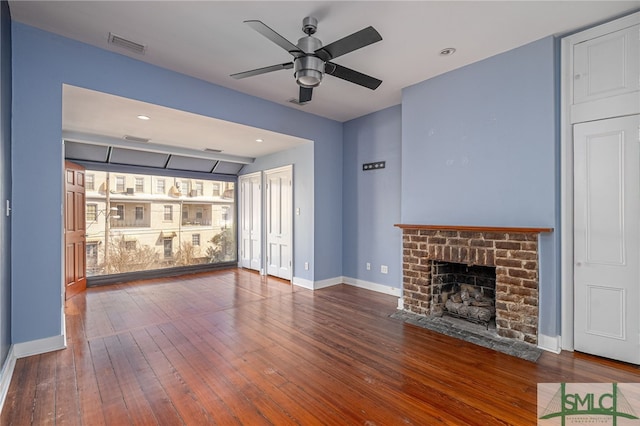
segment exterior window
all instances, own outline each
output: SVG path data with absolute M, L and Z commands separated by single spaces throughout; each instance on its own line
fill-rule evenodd
M 213 186 L 213 196 L 220 196 L 220 185 L 216 183 L 214 183 Z
M 143 193 L 144 191 L 144 179 L 142 178 L 135 178 L 135 192 L 138 193 Z
M 184 221 L 188 220 L 189 216 L 189 213 L 187 208 L 184 208 L 182 212 L 182 217 L 183 221 Z
M 167 221 L 172 221 L 173 219 L 173 206 L 169 205 L 165 205 L 164 208 L 164 220 Z
M 144 218 L 144 208 L 141 206 L 136 206 L 135 209 L 135 219 L 138 220 L 143 220 Z
M 164 258 L 172 258 L 173 254 L 173 251 L 172 246 L 173 246 L 171 238 L 167 238 L 163 240 L 163 250 Z
M 181 193 L 186 195 L 189 194 L 190 190 L 190 185 L 188 180 L 182 180 L 181 183 Z
M 116 180 L 116 191 L 119 192 L 124 192 L 125 190 L 125 177 L 123 176 L 117 176 L 115 180 Z
M 196 182 L 195 185 L 196 195 L 198 196 L 202 196 L 203 194 L 203 182 Z
M 94 242 L 90 243 L 86 243 L 86 255 L 87 263 L 93 263 L 97 262 L 98 254 L 98 243 Z
M 124 214 L 125 210 L 124 209 L 124 205 L 120 204 L 118 205 L 116 205 L 117 211 L 116 210 L 116 215 L 117 217 L 115 219 L 123 221 L 124 219 Z
M 195 246 L 199 246 L 200 244 L 200 234 L 193 234 L 192 237 L 192 245 Z
M 95 190 L 95 175 L 91 174 L 86 174 L 85 177 L 85 189 L 91 191 Z
M 87 204 L 86 207 L 86 221 L 95 221 L 97 218 L 97 205 L 95 204 Z
M 202 208 L 197 208 L 196 211 L 196 220 L 201 221 L 203 217 L 203 212 Z
M 159 193 L 164 194 L 165 192 L 165 180 L 163 179 L 158 179 L 156 182 L 156 192 Z

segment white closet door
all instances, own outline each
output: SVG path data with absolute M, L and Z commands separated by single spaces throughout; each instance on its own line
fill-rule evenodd
M 575 318 L 574 329 L 576 350 L 640 365 L 640 137 L 640 115 L 636 115 L 578 124 L 574 126 L 574 288 Z
M 240 190 L 240 220 L 241 226 L 240 239 L 241 243 L 240 256 L 240 265 L 243 267 L 260 271 L 262 266 L 261 247 L 262 247 L 261 224 L 262 211 L 261 192 L 261 172 L 248 175 L 244 175 L 239 178 Z
M 267 254 L 267 274 L 290 280 L 292 276 L 292 166 L 265 171 L 266 204 L 266 232 Z

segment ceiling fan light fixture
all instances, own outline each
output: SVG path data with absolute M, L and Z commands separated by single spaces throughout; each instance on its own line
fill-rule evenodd
M 294 65 L 294 74 L 298 85 L 303 87 L 310 88 L 317 87 L 321 83 L 324 71 L 324 62 L 319 58 L 312 56 L 305 56 L 295 60 Z

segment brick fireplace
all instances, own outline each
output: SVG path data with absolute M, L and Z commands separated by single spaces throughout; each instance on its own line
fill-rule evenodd
M 441 262 L 457 263 L 472 266 L 495 267 L 495 314 L 496 330 L 499 336 L 537 344 L 538 322 L 538 290 L 539 286 L 538 255 L 538 234 L 542 232 L 552 232 L 550 228 L 501 228 L 422 225 L 396 225 L 403 230 L 403 307 L 405 311 L 427 316 L 437 313 L 442 302 L 439 293 L 432 281 L 433 273 Z

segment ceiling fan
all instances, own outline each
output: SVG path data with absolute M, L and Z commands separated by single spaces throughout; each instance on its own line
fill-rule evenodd
M 294 61 L 237 73 L 230 76 L 234 78 L 241 79 L 283 69 L 294 69 L 294 75 L 297 83 L 300 87 L 299 96 L 299 103 L 305 103 L 311 101 L 313 88 L 319 86 L 325 73 L 373 90 L 375 90 L 383 81 L 337 64 L 331 61 L 338 57 L 382 40 L 380 34 L 371 26 L 324 46 L 320 40 L 312 35 L 317 31 L 317 19 L 313 17 L 305 17 L 303 21 L 302 31 L 308 36 L 300 38 L 296 46 L 259 20 L 248 20 L 243 22 L 288 52 L 294 57 Z

